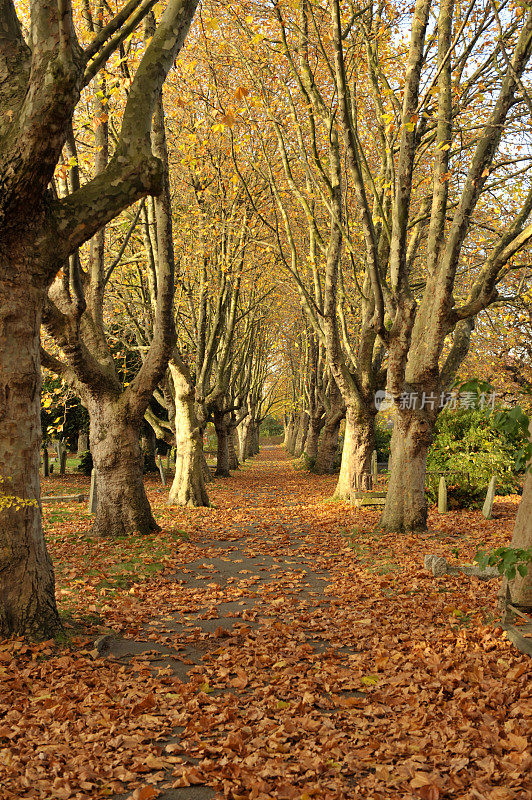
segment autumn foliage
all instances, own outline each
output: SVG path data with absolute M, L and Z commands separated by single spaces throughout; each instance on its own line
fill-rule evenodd
M 499 499 L 490 522 L 476 512 L 429 513 L 429 533 L 419 536 L 376 535 L 376 512 L 328 501 L 335 478 L 312 476 L 295 469 L 280 449 L 267 449 L 230 479 L 218 479 L 211 487 L 213 509 L 167 509 L 159 482 L 150 478 L 146 489 L 164 530 L 152 537 L 105 540 L 91 538 L 87 513 L 77 504 L 47 505 L 45 513 L 57 575 L 59 608 L 67 616 L 68 641 L 31 644 L 18 638 L 0 645 L 0 733 L 2 798 L 157 798 L 168 787 L 207 786 L 217 798 L 268 800 L 323 798 L 520 800 L 532 797 L 529 778 L 532 762 L 527 741 L 532 718 L 529 659 L 515 650 L 495 626 L 496 586 L 463 576 L 434 579 L 422 567 L 425 552 L 455 553 L 460 562 L 469 561 L 481 544 L 496 546 L 509 540 L 518 498 Z M 144 642 L 145 651 L 136 657 L 94 645 L 109 630 L 119 640 Z M 86 487 L 86 478 L 51 476 L 45 490 L 57 493 Z

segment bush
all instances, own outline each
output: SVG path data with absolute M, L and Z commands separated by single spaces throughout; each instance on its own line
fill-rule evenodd
M 284 434 L 284 426 L 278 419 L 271 415 L 268 415 L 261 424 L 260 428 L 260 432 L 261 436 L 270 437 L 274 437 L 279 436 Z
M 390 450 L 392 433 L 392 429 L 387 427 L 385 423 L 377 418 L 375 426 L 375 448 L 377 452 L 377 460 L 380 462 L 385 462 L 389 460 L 390 456 Z
M 447 486 L 447 491 L 448 507 L 450 510 L 459 509 L 478 509 L 482 508 L 486 495 L 487 487 L 480 487 L 469 484 L 466 479 L 456 481 Z M 433 503 L 437 503 L 439 476 L 436 481 L 430 480 L 427 490 L 427 496 Z
M 91 452 L 88 450 L 81 454 L 80 458 L 80 462 L 77 468 L 78 471 L 87 476 L 90 476 L 93 468 L 93 461 Z
M 498 494 L 515 493 L 518 489 L 516 474 L 516 462 L 522 443 L 517 436 L 507 436 L 496 427 L 497 415 L 485 409 L 456 410 L 444 410 L 437 420 L 434 443 L 430 449 L 427 463 L 428 477 L 428 495 L 434 501 L 437 496 L 440 474 L 444 472 L 448 488 L 449 507 L 478 507 L 482 502 L 492 475 L 496 476 Z

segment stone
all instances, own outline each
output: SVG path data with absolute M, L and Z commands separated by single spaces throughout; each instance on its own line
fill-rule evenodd
M 431 565 L 432 573 L 434 577 L 440 577 L 446 575 L 448 572 L 448 567 L 447 562 L 445 558 L 440 556 L 434 556 Z
M 110 651 L 112 642 L 116 635 L 110 634 L 106 634 L 101 636 L 96 640 L 94 644 L 95 648 L 100 656 L 106 654 Z
M 371 463 L 371 473 L 374 480 L 376 480 L 378 475 L 378 471 L 377 452 L 375 449 L 372 454 Z
M 77 450 L 78 454 L 85 452 L 89 449 L 88 446 L 88 434 L 84 432 L 80 432 L 78 435 Z
M 483 516 L 487 519 L 491 519 L 492 515 L 492 510 L 494 499 L 495 493 L 496 479 L 493 475 L 489 484 L 485 501 L 483 506 L 482 511 Z
M 448 509 L 447 488 L 444 476 L 441 476 L 440 479 L 438 493 L 438 513 L 447 513 Z
M 94 467 L 91 472 L 91 481 L 89 497 L 88 506 L 88 511 L 92 514 L 96 513 L 97 501 L 96 475 L 96 471 Z
M 47 447 L 43 447 L 43 473 L 44 477 L 49 477 L 50 471 L 49 455 Z
M 63 476 L 66 474 L 67 456 L 67 449 L 65 448 L 66 449 L 62 449 L 60 459 L 60 475 Z
M 157 455 L 156 462 L 157 460 L 157 465 L 159 469 L 161 480 L 163 487 L 166 486 L 166 481 L 163 463 L 160 455 Z
M 78 494 L 74 495 L 64 495 L 42 496 L 41 499 L 41 503 L 66 502 L 81 502 L 86 500 L 86 495 L 82 494 Z
M 429 571 L 432 571 L 432 563 L 435 556 L 434 554 L 426 554 L 424 557 L 424 568 Z

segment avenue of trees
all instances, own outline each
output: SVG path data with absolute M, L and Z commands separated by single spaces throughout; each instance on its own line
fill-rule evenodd
M 409 8 L 386 2 L 287 0 L 259 3 L 132 0 L 112 7 L 102 0 L 29 1 L 28 7 L 0 0 L 0 470 L 5 494 L 0 507 L 0 633 L 52 634 L 60 625 L 54 594 L 54 575 L 42 528 L 39 485 L 41 368 L 86 408 L 98 499 L 92 532 L 101 537 L 159 530 L 144 489 L 142 441 L 156 439 L 171 451 L 175 471 L 167 503 L 187 507 L 208 506 L 210 473 L 203 448 L 209 423 L 216 434 L 216 475 L 224 477 L 258 451 L 259 426 L 272 410 L 284 421 L 286 449 L 321 474 L 340 470 L 335 494 L 340 501 L 369 486 L 379 396 L 388 391 L 393 407 L 389 489 L 379 526 L 388 531 L 424 531 L 427 525 L 426 464 L 442 403 L 465 365 L 481 377 L 499 372 L 506 385 L 530 392 L 530 292 L 532 88 L 532 9 L 529 4 L 488 0 L 418 0 Z M 515 529 L 515 548 L 532 544 L 532 483 L 528 472 Z M 513 598 L 532 604 L 532 580 L 516 580 Z

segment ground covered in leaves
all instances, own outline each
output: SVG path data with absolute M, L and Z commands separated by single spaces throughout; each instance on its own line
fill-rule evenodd
M 378 512 L 330 502 L 335 480 L 297 471 L 280 448 L 267 449 L 231 477 L 210 484 L 213 509 L 187 510 L 166 507 L 166 492 L 155 478 L 148 479 L 149 492 L 162 533 L 113 541 L 92 539 L 86 504 L 57 503 L 44 506 L 50 549 L 56 565 L 58 600 L 65 622 L 65 641 L 31 645 L 19 639 L 0 643 L 0 797 L 4 800 L 23 798 L 105 798 L 145 800 L 292 800 L 366 798 L 370 800 L 532 800 L 532 759 L 527 741 L 532 719 L 530 659 L 518 653 L 496 626 L 496 582 L 483 583 L 462 575 L 435 579 L 423 570 L 423 555 L 435 552 L 467 562 L 481 545 L 496 546 L 509 542 L 518 498 L 499 499 L 490 522 L 476 512 L 430 513 L 430 533 L 416 537 L 375 534 Z M 45 482 L 44 494 L 88 491 L 86 478 L 53 476 Z

